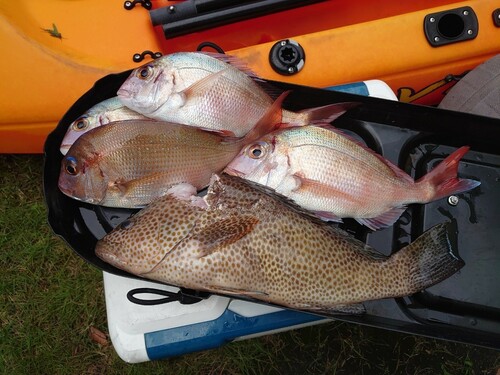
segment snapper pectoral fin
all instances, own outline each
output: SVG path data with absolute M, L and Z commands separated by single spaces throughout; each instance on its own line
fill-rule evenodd
M 197 231 L 189 240 L 199 241 L 198 248 L 197 258 L 202 258 L 220 250 L 221 248 L 237 241 L 252 231 L 255 226 L 259 221 L 257 217 L 249 215 L 237 215 L 218 221 Z
M 333 214 L 333 213 L 325 211 L 314 211 L 315 215 L 324 221 L 332 221 L 334 222 L 341 223 L 343 222 L 342 219 Z
M 196 82 L 187 88 L 182 91 L 178 93 L 181 100 L 181 106 L 184 106 L 188 104 L 189 100 L 198 97 L 202 97 L 211 91 L 218 80 L 222 78 L 227 69 L 225 69 L 218 72 L 211 74 Z
M 296 186 L 295 192 L 303 194 L 312 194 L 316 196 L 325 197 L 338 197 L 345 201 L 351 204 L 363 204 L 362 197 L 355 197 L 355 196 L 328 184 L 323 183 L 319 181 L 307 178 L 306 176 L 301 173 L 296 173 L 292 175 L 296 181 Z
M 291 91 L 285 91 L 277 98 L 262 117 L 257 123 L 242 139 L 242 144 L 247 144 L 252 142 L 271 132 L 279 127 L 282 121 L 282 104 L 283 102 L 290 92 Z
M 406 209 L 406 205 L 401 207 L 396 207 L 386 212 L 379 216 L 372 218 L 355 218 L 355 220 L 361 224 L 366 226 L 373 231 L 387 227 L 395 223 L 403 213 Z
M 136 208 L 143 207 L 149 203 L 155 198 L 157 198 L 165 194 L 172 185 L 165 185 L 165 173 L 155 173 L 139 178 L 130 180 L 118 179 L 109 184 L 109 188 L 114 188 L 118 189 L 122 198 L 126 198 L 128 203 L 125 208 Z

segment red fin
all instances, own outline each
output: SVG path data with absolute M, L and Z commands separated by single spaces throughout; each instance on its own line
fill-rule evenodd
M 359 223 L 366 226 L 373 231 L 387 227 L 395 223 L 405 210 L 407 208 L 405 207 L 397 207 L 390 210 L 386 212 L 379 216 L 372 218 L 355 218 Z
M 243 72 L 249 76 L 253 78 L 259 78 L 247 65 L 247 64 L 236 56 L 219 53 L 202 51 L 200 52 L 208 56 L 215 58 L 224 62 L 234 67 Z
M 253 129 L 248 132 L 243 139 L 243 142 L 246 144 L 250 143 L 271 132 L 279 127 L 282 121 L 282 104 L 284 100 L 288 95 L 290 91 L 286 91 L 281 94 L 257 123 L 253 128 Z
M 199 127 L 197 126 L 196 128 L 202 131 L 216 134 L 224 138 L 224 141 L 230 142 L 235 141 L 241 139 L 241 137 L 236 137 L 234 133 L 235 132 L 233 132 L 229 130 L 222 130 Z
M 430 201 L 439 199 L 451 195 L 460 193 L 471 190 L 480 185 L 479 181 L 464 179 L 460 179 L 457 177 L 459 162 L 462 157 L 468 152 L 469 148 L 468 146 L 463 146 L 454 152 L 445 159 L 435 168 L 416 182 L 417 183 L 423 185 L 430 184 L 435 192 L 434 196 L 430 198 Z
M 342 115 L 347 111 L 360 105 L 362 103 L 356 102 L 346 102 L 342 103 L 337 103 L 314 108 L 304 110 L 300 112 L 301 114 L 306 113 L 306 122 L 304 125 L 310 124 L 321 123 L 329 123 L 333 121 Z
M 333 214 L 333 213 L 325 211 L 315 211 L 314 214 L 321 219 L 325 221 L 331 221 L 341 223 L 343 222 L 342 219 Z

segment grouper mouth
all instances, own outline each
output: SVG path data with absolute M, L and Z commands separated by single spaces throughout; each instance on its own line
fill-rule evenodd
M 95 254 L 103 261 L 121 269 L 127 270 L 127 263 L 125 262 L 118 256 L 112 252 L 112 246 L 109 246 L 107 242 L 101 240 L 97 242 L 95 250 Z

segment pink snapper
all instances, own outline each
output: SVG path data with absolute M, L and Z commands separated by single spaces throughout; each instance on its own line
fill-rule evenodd
M 223 133 L 224 135 L 241 137 L 251 130 L 273 103 L 271 96 L 257 83 L 258 79 L 240 62 L 236 58 L 224 55 L 195 52 L 180 52 L 161 57 L 134 70 L 117 92 L 118 98 L 129 108 L 150 118 L 193 126 Z M 338 103 L 299 112 L 282 110 L 283 123 L 302 125 L 321 120 L 328 122 L 332 121 L 358 103 Z
M 403 171 L 373 151 L 340 133 L 332 127 L 305 126 L 277 130 L 244 147 L 236 158 L 226 167 L 225 172 L 266 186 L 291 199 L 304 208 L 313 211 L 324 220 L 340 221 L 344 218 L 352 218 L 374 230 L 392 225 L 400 216 L 409 203 L 427 203 L 450 195 L 468 191 L 480 185 L 478 181 L 457 178 L 457 173 L 459 161 L 470 147 L 462 147 L 449 156 L 432 171 L 416 181 Z

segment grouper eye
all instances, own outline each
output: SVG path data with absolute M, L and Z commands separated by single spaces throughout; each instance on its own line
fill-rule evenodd
M 153 69 L 152 67 L 148 65 L 138 69 L 137 73 L 137 77 L 144 80 L 150 77 L 153 73 Z
M 66 160 L 65 167 L 65 171 L 70 175 L 74 175 L 78 174 L 77 162 L 75 158 L 73 157 L 68 157 Z

